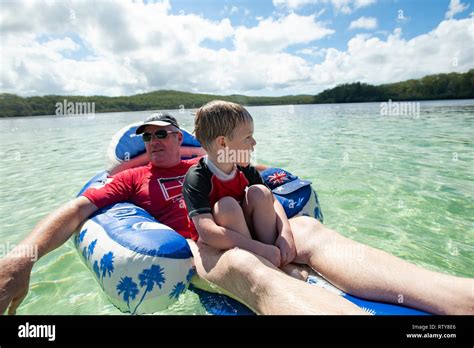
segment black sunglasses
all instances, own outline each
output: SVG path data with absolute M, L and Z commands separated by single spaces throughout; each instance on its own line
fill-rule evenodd
M 150 142 L 152 137 L 153 136 L 154 136 L 158 139 L 163 139 L 167 138 L 168 134 L 176 134 L 180 132 L 176 131 L 169 131 L 161 129 L 162 130 L 157 130 L 156 132 L 152 133 L 143 133 L 142 136 L 144 142 Z

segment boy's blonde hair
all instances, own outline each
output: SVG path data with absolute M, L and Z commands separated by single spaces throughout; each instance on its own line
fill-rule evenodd
M 234 131 L 237 127 L 240 124 L 253 121 L 253 120 L 249 112 L 240 104 L 220 100 L 216 100 L 208 103 L 199 108 L 196 114 L 195 121 L 195 128 L 194 132 L 196 137 L 204 148 L 207 150 L 212 147 L 212 143 L 218 136 L 224 136 L 232 139 Z

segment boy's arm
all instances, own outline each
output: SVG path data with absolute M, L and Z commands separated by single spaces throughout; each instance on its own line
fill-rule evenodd
M 218 249 L 226 250 L 236 247 L 247 250 L 264 257 L 277 267 L 280 267 L 280 252 L 278 248 L 272 245 L 265 244 L 259 241 L 251 239 L 236 231 L 217 225 L 212 214 L 208 213 L 200 214 L 192 217 L 193 222 L 199 234 L 200 240 Z
M 287 217 L 283 207 L 279 201 L 274 197 L 274 208 L 276 213 L 277 219 L 277 226 L 278 236 L 275 244 L 281 251 L 281 264 L 285 265 L 293 261 L 296 256 L 296 249 L 291 228 Z

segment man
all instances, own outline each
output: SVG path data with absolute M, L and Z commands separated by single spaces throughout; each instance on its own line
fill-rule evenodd
M 193 163 L 181 161 L 179 151 L 182 138 L 178 123 L 172 116 L 165 114 L 147 119 L 143 125 L 137 129 L 137 133 L 146 133 L 146 151 L 150 161 L 148 166 L 129 170 L 115 176 L 111 184 L 95 191 L 89 191 L 59 208 L 42 220 L 17 248 L 37 246 L 39 258 L 66 242 L 81 223 L 102 206 L 113 201 L 130 200 L 152 210 L 161 222 L 169 224 L 187 237 L 192 251 L 198 275 L 202 278 L 215 284 L 241 301 L 258 313 L 265 314 L 365 314 L 362 310 L 348 301 L 324 289 L 310 285 L 286 275 L 271 264 L 268 260 L 241 249 L 233 249 L 224 252 L 193 240 L 196 236 L 188 235 L 181 222 L 186 219 L 186 210 L 179 208 L 180 201 L 167 202 L 177 209 L 165 210 L 165 216 L 159 216 L 158 205 L 167 204 L 158 198 L 158 203 L 152 201 L 152 188 L 138 196 L 130 196 L 131 189 L 119 184 L 147 177 L 142 171 L 149 170 L 150 174 L 171 171 L 173 175 L 179 174 Z M 327 228 L 313 218 L 297 217 L 290 220 L 297 251 L 296 262 L 310 265 L 330 281 L 348 293 L 366 298 L 398 303 L 403 299 L 403 304 L 431 312 L 445 314 L 474 313 L 474 280 L 445 275 L 425 270 L 381 251 L 354 242 Z M 13 251 L 0 261 L 0 313 L 13 314 L 27 294 L 30 276 L 34 263 L 28 256 Z M 361 253 L 356 257 L 339 257 L 335 251 L 342 248 L 357 248 Z

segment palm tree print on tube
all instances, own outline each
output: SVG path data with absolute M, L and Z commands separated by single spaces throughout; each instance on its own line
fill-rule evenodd
M 95 240 L 91 242 L 91 243 L 88 247 L 87 259 L 91 259 L 90 258 L 92 255 L 94 251 L 97 241 L 97 239 L 95 239 Z
M 193 268 L 195 267 L 191 268 L 190 269 L 186 277 L 186 281 L 189 283 L 193 277 L 196 272 L 197 271 Z
M 164 273 L 164 269 L 159 265 L 152 265 L 149 269 L 145 269 L 138 275 L 140 282 L 140 287 L 147 286 L 138 304 L 134 310 L 132 314 L 135 314 L 138 308 L 143 301 L 147 293 L 152 291 L 155 284 L 161 289 L 162 285 L 165 281 Z
M 97 260 L 95 260 L 93 266 L 93 270 L 97 277 L 97 279 L 101 280 L 100 279 L 100 270 L 99 265 Z
M 103 255 L 103 256 L 100 261 L 100 269 L 102 273 L 102 281 L 103 283 L 103 279 L 107 274 L 110 278 L 112 272 L 114 271 L 113 261 L 114 257 L 112 250 L 108 253 Z
M 76 245 L 77 245 L 81 242 L 82 242 L 84 238 L 86 233 L 87 233 L 88 229 L 86 227 L 86 229 L 82 231 L 77 235 L 76 240 Z
M 135 283 L 131 277 L 125 276 L 127 277 L 122 277 L 119 283 L 116 288 L 118 292 L 118 296 L 119 295 L 123 294 L 123 299 L 127 304 L 129 312 L 131 311 L 130 308 L 130 299 L 134 300 L 139 291 L 137 284 Z
M 173 298 L 178 299 L 179 295 L 183 293 L 186 289 L 186 287 L 184 283 L 182 282 L 178 282 L 174 287 L 172 291 L 169 296 L 171 298 Z

